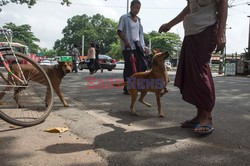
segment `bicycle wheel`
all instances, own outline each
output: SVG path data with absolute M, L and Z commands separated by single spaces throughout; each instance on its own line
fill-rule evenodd
M 14 79 L 11 75 L 6 72 L 5 68 L 0 68 L 0 72 L 4 74 L 7 79 L 0 79 L 0 117 L 4 120 L 12 124 L 26 127 L 36 125 L 42 123 L 48 116 L 52 109 L 53 105 L 53 91 L 51 83 L 47 75 L 41 67 L 35 62 L 28 57 L 21 53 L 15 52 L 15 54 L 21 67 L 21 69 L 28 84 L 21 84 L 21 82 Z M 20 78 L 22 78 L 20 69 L 16 63 L 12 54 L 7 52 L 2 54 L 4 58 L 9 64 L 12 63 L 11 67 L 11 71 Z M 5 81 L 8 80 L 8 83 Z

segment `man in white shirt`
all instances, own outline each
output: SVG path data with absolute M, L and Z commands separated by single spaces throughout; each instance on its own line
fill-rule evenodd
M 147 71 L 147 63 L 145 59 L 144 53 L 145 49 L 145 45 L 143 31 L 143 27 L 142 27 L 140 18 L 136 15 L 140 12 L 141 4 L 139 0 L 133 0 L 131 3 L 130 8 L 130 12 L 121 16 L 119 21 L 118 28 L 118 35 L 120 39 L 121 43 L 121 47 L 123 56 L 124 57 L 125 65 L 123 73 L 124 81 L 128 81 L 127 80 L 133 73 L 132 67 L 130 59 L 131 55 L 131 53 L 133 53 L 136 60 L 135 63 L 137 72 Z M 124 90 L 124 94 L 128 94 L 126 85 L 123 90 Z

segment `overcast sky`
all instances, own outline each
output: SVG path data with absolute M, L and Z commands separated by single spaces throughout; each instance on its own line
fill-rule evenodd
M 8 4 L 8 5 L 2 7 L 2 12 L 0 12 L 0 27 L 7 23 L 11 22 L 17 25 L 29 24 L 32 28 L 31 30 L 40 41 L 39 46 L 45 48 L 52 49 L 55 41 L 62 38 L 62 34 L 61 33 L 63 29 L 67 24 L 67 19 L 68 19 L 76 15 L 80 15 L 85 14 L 89 16 L 92 16 L 98 13 L 103 15 L 107 18 L 113 19 L 114 21 L 118 21 L 120 16 L 126 13 L 127 7 L 127 0 L 72 0 L 72 5 L 69 7 L 60 5 L 61 0 L 38 0 L 37 4 L 30 9 L 25 5 Z M 240 53 L 244 52 L 244 49 L 248 47 L 249 22 L 250 8 L 247 4 L 250 0 L 234 0 L 234 4 L 236 6 L 229 9 L 229 14 L 227 24 L 227 53 L 233 53 L 237 52 Z M 141 10 L 138 16 L 142 19 L 143 28 L 146 33 L 153 30 L 157 31 L 161 25 L 175 17 L 186 5 L 186 0 L 141 0 L 142 5 Z M 178 33 L 183 39 L 183 32 L 184 34 L 182 22 L 171 29 L 171 32 Z

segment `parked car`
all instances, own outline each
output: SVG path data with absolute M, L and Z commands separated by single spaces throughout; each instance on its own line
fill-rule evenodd
M 54 60 L 51 60 L 46 59 L 42 60 L 40 63 L 39 61 L 40 66 L 52 66 L 58 64 L 58 62 Z
M 99 62 L 102 69 L 107 69 L 108 71 L 112 71 L 116 66 L 116 60 L 107 55 L 99 55 Z M 85 69 L 89 69 L 87 65 L 89 61 L 90 60 L 86 59 L 84 60 L 80 62 L 79 61 L 78 69 L 81 70 Z
M 116 64 L 116 65 L 115 69 L 119 70 L 123 70 L 124 68 L 124 64 L 125 66 L 124 61 L 118 61 Z
M 173 68 L 171 62 L 167 61 L 165 61 L 165 64 L 167 71 L 171 71 Z

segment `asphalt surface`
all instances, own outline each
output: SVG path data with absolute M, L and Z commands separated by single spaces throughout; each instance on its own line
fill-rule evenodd
M 249 130 L 250 126 L 250 88 L 250 77 L 224 77 L 214 76 L 216 91 L 216 103 L 213 113 L 213 119 L 215 131 L 211 135 L 200 137 L 193 133 L 192 129 L 184 129 L 179 127 L 181 122 L 192 118 L 195 114 L 195 107 L 182 101 L 181 96 L 178 89 L 173 86 L 174 72 L 169 72 L 172 80 L 168 86 L 169 91 L 161 100 L 165 118 L 157 118 L 157 106 L 154 94 L 148 94 L 145 99 L 154 106 L 149 108 L 137 102 L 135 107 L 139 116 L 135 117 L 129 115 L 130 96 L 123 95 L 121 89 L 105 89 L 106 81 L 112 79 L 122 79 L 122 70 L 109 72 L 105 70 L 102 74 L 98 71 L 95 75 L 89 75 L 86 70 L 76 73 L 70 73 L 64 79 L 62 83 L 62 89 L 70 105 L 70 109 L 65 109 L 56 96 L 54 110 L 52 115 L 63 120 L 65 125 L 69 126 L 71 134 L 84 140 L 92 147 L 93 155 L 98 157 L 96 163 L 91 162 L 87 163 L 69 164 L 62 162 L 58 165 L 99 165 L 124 166 L 143 165 L 141 166 L 162 165 L 188 165 L 225 165 L 229 166 L 240 165 L 245 166 L 250 165 L 250 134 Z M 90 79 L 96 79 L 95 85 L 99 84 L 99 88 L 91 89 L 87 88 L 87 85 L 94 85 L 87 82 Z M 14 132 L 9 133 L 5 131 L 1 133 L 13 135 Z M 86 152 L 86 148 L 82 148 L 82 152 Z M 79 157 L 85 154 L 79 153 Z M 47 121 L 41 125 L 46 125 Z

